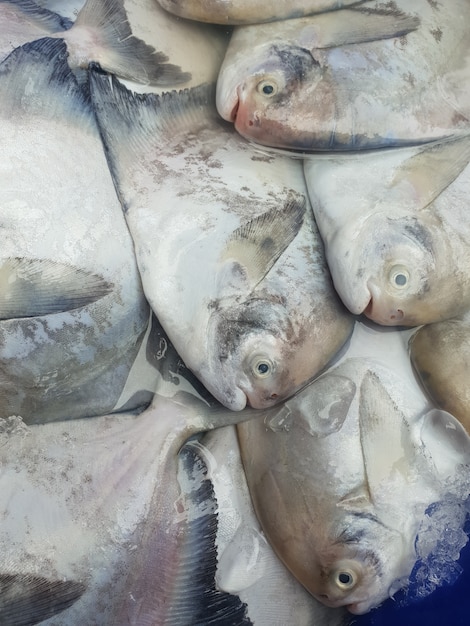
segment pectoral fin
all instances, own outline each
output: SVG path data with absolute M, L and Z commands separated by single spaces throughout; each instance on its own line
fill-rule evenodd
M 0 320 L 36 317 L 73 310 L 90 304 L 109 294 L 113 286 L 99 276 L 69 265 L 48 260 L 16 258 L 0 261 Z
M 68 608 L 76 602 L 85 591 L 85 586 L 81 583 L 75 581 L 57 580 L 51 580 L 38 576 L 27 574 L 0 574 L 0 624 L 7 626 L 30 626 L 52 617 Z
M 402 444 L 402 430 L 406 422 L 404 417 L 374 372 L 368 371 L 365 375 L 360 388 L 359 417 L 360 440 L 364 463 L 365 476 L 370 494 L 372 499 L 383 481 L 388 479 L 394 471 L 399 470 L 405 451 Z
M 419 17 L 394 10 L 356 8 L 329 12 L 316 16 L 315 19 L 308 18 L 307 26 L 300 31 L 300 44 L 312 52 L 316 49 L 320 49 L 400 37 L 417 29 L 420 24 Z
M 441 194 L 459 175 L 467 166 L 470 161 L 470 134 L 442 140 L 428 144 L 419 149 L 418 153 L 405 161 L 401 166 L 396 169 L 396 173 L 389 190 L 398 189 L 404 184 L 412 186 L 415 205 L 419 209 L 425 208 Z
M 273 209 L 253 219 L 233 232 L 221 257 L 221 261 L 232 261 L 238 269 L 243 267 L 243 274 L 247 278 L 252 290 L 261 282 L 298 233 L 302 225 L 306 208 L 306 200 L 302 197 L 288 200 L 282 209 Z M 225 266 L 224 271 L 228 271 Z

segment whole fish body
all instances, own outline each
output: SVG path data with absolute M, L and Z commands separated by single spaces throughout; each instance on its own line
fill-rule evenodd
M 0 66 L 0 133 L 3 157 L 0 166 L 1 245 L 0 264 L 0 416 L 21 414 L 25 421 L 61 419 L 106 413 L 114 410 L 149 328 L 150 308 L 144 296 L 130 237 L 105 159 L 99 134 L 88 97 L 78 85 L 67 64 L 65 44 L 59 40 L 43 39 L 15 50 Z M 146 403 L 150 401 L 154 384 L 150 380 Z
M 243 463 L 254 506 L 264 532 L 277 554 L 295 576 L 320 602 L 332 607 L 345 606 L 351 613 L 362 614 L 379 604 L 405 585 L 418 557 L 415 542 L 429 505 L 444 499 L 452 492 L 461 503 L 469 496 L 468 467 L 470 459 L 470 439 L 455 417 L 431 407 L 412 378 L 407 357 L 404 370 L 392 370 L 383 360 L 386 353 L 388 362 L 394 352 L 406 356 L 406 349 L 398 333 L 381 334 L 363 329 L 355 335 L 341 363 L 328 371 L 276 410 L 272 409 L 260 418 L 237 426 Z M 449 519 L 447 528 L 462 522 Z M 440 527 L 438 537 L 445 531 Z
M 92 72 L 92 95 L 112 172 L 134 242 L 146 296 L 181 358 L 220 402 L 233 409 L 269 406 L 286 398 L 317 374 L 346 342 L 354 323 L 340 306 L 324 262 L 323 249 L 307 202 L 301 164 L 295 160 L 258 153 L 218 118 L 212 103 L 212 90 L 206 86 L 161 97 L 134 95 L 106 76 Z
M 411 360 L 423 386 L 437 406 L 455 416 L 470 433 L 470 387 L 468 381 L 468 372 L 470 365 L 470 322 L 468 313 L 462 317 L 423 326 L 411 337 L 409 347 Z
M 276 556 L 263 534 L 254 512 L 241 460 L 235 427 L 218 428 L 206 434 L 197 444 L 199 453 L 207 465 L 218 505 L 217 549 L 218 553 L 216 581 L 218 589 L 238 596 L 247 606 L 248 617 L 258 626 L 283 626 L 290 623 L 299 626 L 344 626 L 351 620 L 345 609 L 325 607 L 309 594 L 295 579 Z
M 470 235 L 468 213 L 468 199 L 470 179 L 470 136 L 456 135 L 452 138 L 411 148 L 364 152 L 360 154 L 313 156 L 305 159 L 304 168 L 312 206 L 325 245 L 327 258 L 337 292 L 353 314 L 364 313 L 375 322 L 386 325 L 416 325 L 441 321 L 461 315 L 470 308 Z
M 374 1 L 355 7 L 309 17 L 267 24 L 238 27 L 233 33 L 219 77 L 217 89 L 217 107 L 223 118 L 234 123 L 238 132 L 257 143 L 305 151 L 366 149 L 387 146 L 413 145 L 447 136 L 455 131 L 470 127 L 470 101 L 468 85 L 470 73 L 470 6 L 466 0 L 454 0 L 443 4 L 421 0 L 411 3 L 401 0 L 392 5 Z
M 133 35 L 122 0 L 89 0 L 81 5 L 74 21 L 38 5 L 32 0 L 3 0 L 0 4 L 0 60 L 4 59 L 14 48 L 44 37 L 60 38 L 66 42 L 69 56 L 68 61 L 72 68 L 81 68 L 86 70 L 90 62 L 98 62 L 103 67 L 125 78 L 141 83 L 171 86 L 187 82 L 190 78 L 189 74 L 182 71 L 179 66 L 169 63 L 167 55 Z
M 278 0 L 274 3 L 263 0 L 236 0 L 229 3 L 224 0 L 166 0 L 156 0 L 164 9 L 178 16 L 204 22 L 223 24 L 248 24 L 281 20 L 338 9 L 351 4 L 361 4 L 361 0 Z
M 19 583 L 10 595 L 12 621 L 6 621 L 4 588 L 0 586 L 0 622 L 28 626 L 45 618 L 40 605 L 27 603 L 43 580 L 51 582 L 45 593 L 51 616 L 64 608 L 68 593 L 70 608 L 45 622 L 49 626 L 164 624 L 170 626 L 205 624 L 211 615 L 215 624 L 252 624 L 245 616 L 246 607 L 239 598 L 215 589 L 217 504 L 212 488 L 196 455 L 182 445 L 193 433 L 252 417 L 253 411 L 234 412 L 219 408 L 211 409 L 192 392 L 182 392 L 179 385 L 160 377 L 157 383 L 158 392 L 151 407 L 139 415 L 124 413 L 70 421 L 26 426 L 19 416 L 7 418 L 1 425 L 0 471 L 2 520 L 0 527 L 0 542 L 2 553 L 1 582 L 9 576 Z

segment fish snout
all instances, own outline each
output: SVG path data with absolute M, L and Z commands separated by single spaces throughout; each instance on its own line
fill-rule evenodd
M 231 81 L 221 76 L 218 81 L 216 91 L 216 108 L 221 117 L 227 121 L 232 123 L 236 122 L 240 102 L 238 86 L 231 84 Z
M 369 287 L 371 294 L 370 301 L 363 311 L 364 315 L 376 323 L 387 326 L 392 326 L 401 324 L 405 316 L 404 310 L 396 305 L 394 301 L 384 297 L 374 285 L 370 285 Z

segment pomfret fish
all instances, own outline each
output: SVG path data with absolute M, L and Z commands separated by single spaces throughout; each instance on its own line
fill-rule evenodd
M 234 623 L 247 626 L 252 623 L 246 616 L 246 607 L 239 598 L 215 589 L 217 503 L 205 471 L 193 454 L 181 446 L 193 433 L 254 416 L 254 409 L 237 413 L 221 408 L 210 408 L 190 392 L 182 392 L 177 385 L 160 378 L 153 405 L 138 416 L 126 413 L 58 423 L 27 425 L 17 416 L 3 421 L 0 436 L 0 489 L 3 511 L 0 532 L 2 559 L 19 578 L 39 575 L 52 580 L 77 582 L 80 598 L 65 613 L 46 622 L 50 626 L 76 626 L 86 624 L 114 624 L 136 626 L 151 624 L 174 626 L 206 623 L 210 615 L 214 624 Z M 57 606 L 63 598 L 65 583 L 58 583 L 50 592 L 51 604 Z M 33 604 L 23 625 L 35 623 L 37 608 Z
M 303 585 L 321 602 L 332 607 L 344 606 L 353 613 L 361 614 L 376 606 L 404 585 L 417 559 L 415 540 L 428 506 L 454 492 L 464 501 L 468 495 L 468 465 L 470 461 L 470 438 L 454 417 L 430 407 L 417 385 L 409 375 L 409 363 L 404 372 L 392 370 L 378 358 L 350 357 L 346 353 L 343 362 L 320 377 L 278 409 L 271 409 L 264 417 L 237 426 L 246 477 L 257 515 L 269 541 L 281 559 Z M 386 341 L 371 337 L 383 351 L 400 338 L 389 333 Z M 368 341 L 363 332 L 361 344 Z
M 413 145 L 446 136 L 457 129 L 468 128 L 470 124 L 470 95 L 466 87 L 470 73 L 470 42 L 467 25 L 470 19 L 470 4 L 465 0 L 455 0 L 442 4 L 420 0 L 410 3 L 404 0 L 392 3 L 368 2 L 361 6 L 310 17 L 264 25 L 254 25 L 235 29 L 222 66 L 217 87 L 217 107 L 223 118 L 232 122 L 242 135 L 260 144 L 305 151 L 366 149 L 387 146 Z
M 439 407 L 455 416 L 470 434 L 470 387 L 468 377 L 470 365 L 470 320 L 468 314 L 460 319 L 454 319 L 424 326 L 417 331 L 410 340 L 409 348 L 411 360 L 424 388 Z
M 110 164 L 135 247 L 146 296 L 161 323 L 186 365 L 198 376 L 212 394 L 226 406 L 239 411 L 247 402 L 254 407 L 270 406 L 286 398 L 317 374 L 345 343 L 352 329 L 353 320 L 342 308 L 333 289 L 324 260 L 323 248 L 307 202 L 301 164 L 296 160 L 259 153 L 219 119 L 212 103 L 212 89 L 206 86 L 160 97 L 135 95 L 97 71 L 92 72 L 92 95 Z
M 86 69 L 91 61 L 99 62 L 101 66 L 125 78 L 143 83 L 154 83 L 160 85 L 174 85 L 187 82 L 190 78 L 190 74 L 183 72 L 179 66 L 168 63 L 167 56 L 133 35 L 122 0 L 88 0 L 80 10 L 74 22 L 53 12 L 39 6 L 31 0 L 1 0 L 0 5 L 0 60 L 4 59 L 14 48 L 44 37 L 61 38 L 67 43 L 70 67 Z
M 199 453 L 206 463 L 218 505 L 217 549 L 218 555 L 216 582 L 219 589 L 237 595 L 247 606 L 248 617 L 258 626 L 282 626 L 286 624 L 324 626 L 345 626 L 351 619 L 344 609 L 326 607 L 313 598 L 295 579 L 276 556 L 263 534 L 254 511 L 242 465 L 235 426 L 213 430 L 202 438 L 197 444 Z
M 461 314 L 470 307 L 470 225 L 468 217 L 468 195 L 470 191 L 470 136 L 457 136 L 414 148 L 364 152 L 360 154 L 320 156 L 305 159 L 304 168 L 312 206 L 325 245 L 327 258 L 336 289 L 346 306 L 355 314 L 364 313 L 375 322 L 386 325 L 416 325 L 444 320 Z
M 203 22 L 223 24 L 249 24 L 276 21 L 306 15 L 335 10 L 345 6 L 361 4 L 364 0 L 278 0 L 274 3 L 263 0 L 236 0 L 229 3 L 225 0 L 158 0 L 159 4 L 168 11 L 182 17 Z
M 0 216 L 2 227 L 2 243 L 0 257 L 0 417 L 21 413 L 25 421 L 74 418 L 113 411 L 149 328 L 150 308 L 144 296 L 130 237 L 107 165 L 89 97 L 82 91 L 67 64 L 65 44 L 61 40 L 43 39 L 16 49 L 0 66 L 0 139 L 3 157 L 0 164 Z

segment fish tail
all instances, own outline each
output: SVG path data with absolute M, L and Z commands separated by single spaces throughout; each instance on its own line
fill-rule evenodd
M 144 84 L 164 86 L 173 86 L 188 82 L 192 75 L 185 72 L 178 66 L 168 63 L 168 57 L 132 34 L 131 28 L 122 0 L 88 0 L 78 15 L 74 25 L 71 30 L 84 29 L 92 32 L 96 42 L 96 46 L 89 61 L 95 61 L 104 69 L 123 78 Z

